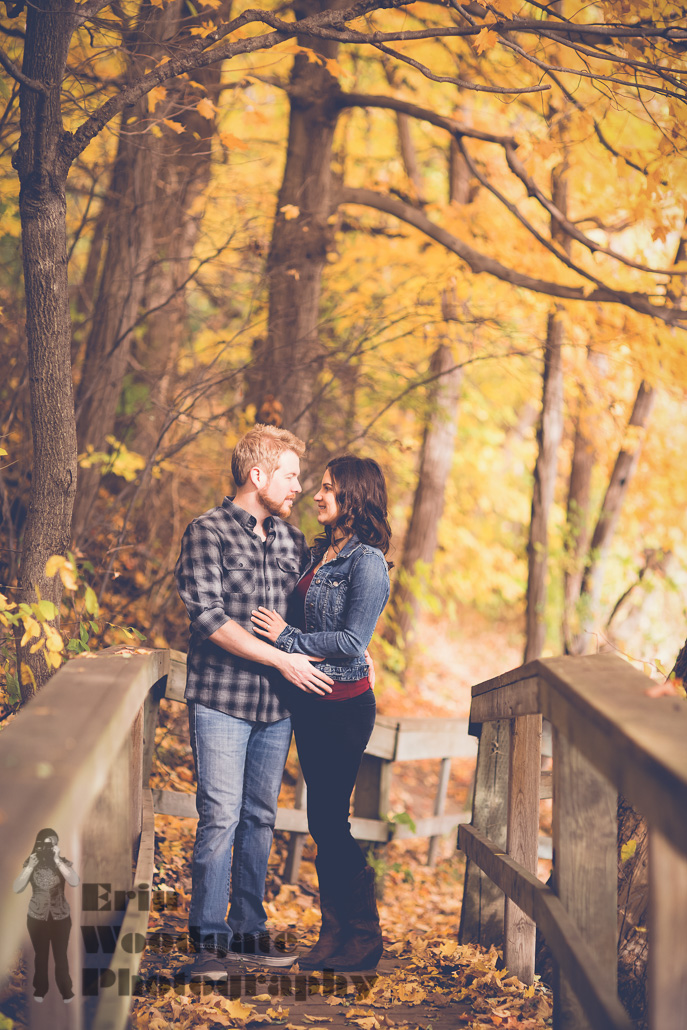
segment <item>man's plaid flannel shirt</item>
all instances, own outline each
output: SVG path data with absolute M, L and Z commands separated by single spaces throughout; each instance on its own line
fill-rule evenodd
M 257 520 L 226 496 L 221 506 L 212 509 L 192 521 L 185 531 L 175 572 L 178 590 L 188 612 L 191 628 L 188 653 L 186 699 L 248 721 L 272 723 L 289 715 L 281 700 L 286 682 L 276 670 L 235 656 L 209 641 L 208 637 L 231 619 L 252 633 L 251 611 L 261 605 L 275 609 L 285 617 L 288 599 L 294 588 L 308 553 L 303 533 L 278 517 L 265 520 L 266 543 L 252 531 Z

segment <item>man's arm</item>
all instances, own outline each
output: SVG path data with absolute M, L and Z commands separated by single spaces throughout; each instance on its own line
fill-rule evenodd
M 187 528 L 182 538 L 181 551 L 175 570 L 177 588 L 188 613 L 192 628 L 201 636 L 234 655 L 275 668 L 288 680 L 304 691 L 312 690 L 317 693 L 329 693 L 332 680 L 313 666 L 308 655 L 298 655 L 282 652 L 254 636 L 227 615 L 224 606 L 220 541 L 214 529 L 203 520 L 195 520 Z
M 316 659 L 300 654 L 283 652 L 269 644 L 255 637 L 232 619 L 228 619 L 222 626 L 207 637 L 210 641 L 236 656 L 275 668 L 289 681 L 304 691 L 320 694 L 331 693 L 332 680 L 318 669 L 313 663 Z

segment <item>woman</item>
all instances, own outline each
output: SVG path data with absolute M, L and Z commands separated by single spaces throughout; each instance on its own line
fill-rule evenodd
M 68 860 L 61 856 L 56 832 L 49 827 L 38 832 L 31 855 L 26 859 L 22 872 L 12 886 L 16 894 L 22 892 L 30 881 L 33 893 L 29 904 L 27 921 L 28 929 L 35 953 L 35 966 L 33 984 L 35 1002 L 42 1002 L 49 988 L 48 973 L 48 955 L 52 944 L 55 967 L 55 981 L 66 1004 L 74 998 L 68 964 L 67 948 L 71 927 L 70 909 L 64 893 L 64 882 L 76 887 L 79 883 L 79 877 Z
M 283 650 L 324 657 L 318 667 L 335 681 L 331 694 L 323 696 L 293 690 L 289 702 L 299 758 L 307 788 L 308 827 L 316 843 L 322 925 L 317 945 L 298 960 L 302 969 L 326 968 L 341 971 L 372 968 L 379 961 L 383 948 L 374 890 L 374 874 L 350 832 L 349 805 L 361 759 L 374 725 L 376 707 L 364 654 L 389 595 L 389 577 L 386 559 L 391 533 L 387 517 L 387 497 L 383 473 L 375 461 L 346 455 L 328 463 L 316 498 L 317 518 L 325 533 L 316 539 L 308 565 L 297 586 L 293 599 L 301 611 L 297 626 L 287 624 L 277 612 L 262 608 L 252 614 L 255 630 Z

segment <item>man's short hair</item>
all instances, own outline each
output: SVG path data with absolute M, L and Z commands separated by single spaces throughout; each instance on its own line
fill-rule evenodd
M 243 486 L 247 481 L 251 468 L 258 466 L 269 476 L 275 471 L 284 452 L 291 450 L 301 457 L 305 451 L 305 443 L 290 431 L 270 425 L 258 423 L 241 438 L 236 445 L 231 459 L 231 471 L 237 487 Z

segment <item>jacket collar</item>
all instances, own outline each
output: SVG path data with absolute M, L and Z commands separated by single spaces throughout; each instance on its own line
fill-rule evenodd
M 336 561 L 347 557 L 354 552 L 357 548 L 363 545 L 355 533 L 351 538 L 333 560 Z

